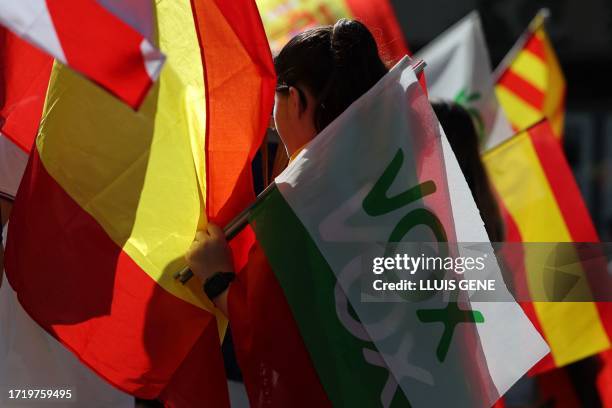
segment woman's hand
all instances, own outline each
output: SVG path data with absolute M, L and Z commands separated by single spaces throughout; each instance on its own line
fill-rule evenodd
M 234 272 L 233 264 L 230 249 L 227 243 L 223 230 L 218 226 L 209 222 L 206 229 L 197 231 L 194 241 L 185 256 L 188 263 L 189 267 L 193 273 L 204 281 L 213 275 L 218 272 Z

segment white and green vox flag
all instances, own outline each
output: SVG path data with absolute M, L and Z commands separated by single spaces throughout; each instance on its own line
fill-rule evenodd
M 428 89 L 430 97 L 452 100 L 466 107 L 470 112 L 475 120 L 483 148 L 513 135 L 513 131 L 498 102 L 495 93 L 490 61 L 479 14 L 475 10 L 452 26 L 417 53 L 417 57 L 424 60 L 427 64 L 426 74 Z
M 489 407 L 518 379 L 548 352 L 548 347 L 517 304 L 507 296 L 504 302 L 474 302 L 454 292 L 421 291 L 407 292 L 392 301 L 368 298 L 368 287 L 377 276 L 389 283 L 397 283 L 399 272 L 374 276 L 372 258 L 392 255 L 396 245 L 408 242 L 430 242 L 437 254 L 451 254 L 454 242 L 485 242 L 490 247 L 482 220 L 460 168 L 406 57 L 301 151 L 250 214 L 250 222 L 281 286 L 319 379 L 334 406 Z M 485 270 L 461 275 L 466 278 L 501 277 L 496 258 L 492 256 L 484 260 Z M 417 271 L 417 277 L 429 278 L 429 271 Z M 456 256 L 468 255 L 466 249 L 457 249 Z M 507 292 L 502 282 L 499 292 Z

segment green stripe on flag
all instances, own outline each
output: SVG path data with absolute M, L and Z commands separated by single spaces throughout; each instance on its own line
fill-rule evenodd
M 354 337 L 343 325 L 336 312 L 335 286 L 337 281 L 335 275 L 303 225 L 278 190 L 274 188 L 251 212 L 249 220 L 283 290 L 315 368 L 333 406 L 380 406 L 382 391 L 389 378 L 389 370 L 367 363 L 364 357 L 364 349 L 376 351 L 374 344 Z M 394 398 L 392 406 L 401 407 L 411 406 L 399 389 Z

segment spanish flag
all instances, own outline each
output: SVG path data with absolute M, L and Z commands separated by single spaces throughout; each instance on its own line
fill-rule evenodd
M 43 107 L 50 74 L 54 59 L 0 25 L 0 58 L 2 64 L 0 68 L 0 130 L 3 136 L 8 138 L 26 153 L 30 152 L 37 132 Z
M 515 131 L 523 130 L 544 118 L 548 119 L 557 138 L 561 138 L 563 133 L 565 106 L 566 84 L 559 62 L 544 26 L 548 12 L 544 10 L 539 12 L 516 44 L 497 69 L 495 74 L 497 78 L 496 90 L 498 99 Z
M 303 0 L 299 1 L 283 0 L 257 0 L 257 4 L 260 10 L 267 35 L 273 52 L 277 53 L 295 35 L 307 29 L 322 25 L 333 25 L 338 19 L 345 18 L 358 19 L 366 25 L 375 37 L 382 57 L 391 63 L 395 63 L 405 55 L 409 53 L 401 28 L 398 22 L 392 5 L 389 0 Z
M 173 275 L 185 267 L 184 254 L 197 230 L 211 218 L 222 225 L 254 199 L 251 183 L 250 162 L 263 137 L 271 111 L 275 78 L 270 52 L 255 3 L 251 0 L 174 0 L 155 3 L 157 45 L 167 57 L 167 64 L 138 112 L 60 63 L 53 67 L 39 131 L 17 198 L 11 220 L 6 259 L 7 277 L 20 302 L 30 316 L 98 374 L 119 389 L 144 399 L 160 398 L 169 406 L 228 406 L 228 398 L 219 343 L 227 323 L 214 311 L 195 278 L 186 287 L 174 280 Z M 234 242 L 236 255 L 243 258 L 250 242 L 248 235 Z
M 0 23 L 22 38 L 54 58 L 79 72 L 134 108 L 138 108 L 152 85 L 157 80 L 165 58 L 147 37 L 152 34 L 152 5 L 142 1 L 137 7 L 134 3 L 122 6 L 102 2 L 70 0 L 47 0 L 30 2 L 1 2 L 0 7 Z
M 497 193 L 506 224 L 506 240 L 510 242 L 598 242 L 599 239 L 570 168 L 548 122 L 544 120 L 522 132 L 486 153 L 483 158 L 490 179 Z M 555 367 L 560 367 L 610 348 L 612 336 L 612 304 L 603 302 L 534 302 L 522 304 L 527 314 L 545 338 L 552 352 L 536 366 L 533 372 L 539 372 Z M 538 289 L 536 283 L 544 272 L 541 267 L 542 263 L 530 263 L 529 248 L 525 245 L 524 268 L 524 285 L 533 294 Z M 584 287 L 583 293 L 588 292 L 590 288 Z M 581 283 L 586 284 L 588 280 L 582 279 Z

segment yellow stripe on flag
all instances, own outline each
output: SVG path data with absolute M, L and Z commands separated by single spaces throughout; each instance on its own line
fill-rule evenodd
M 497 97 L 505 112 L 513 128 L 520 130 L 524 129 L 540 120 L 542 117 L 542 113 L 525 102 L 522 99 L 502 85 L 497 85 L 495 89 Z
M 553 47 L 552 43 L 545 30 L 541 15 L 537 15 L 530 25 L 530 29 L 525 35 L 528 40 L 534 35 L 542 46 L 543 56 L 541 50 L 533 51 L 526 49 L 530 41 L 525 42 L 524 48 L 518 51 L 511 61 L 504 67 L 504 71 L 510 70 L 530 85 L 543 93 L 544 97 L 540 110 L 521 102 L 520 96 L 514 95 L 512 90 L 497 85 L 496 89 L 499 100 L 513 126 L 518 130 L 522 130 L 532 125 L 544 117 L 550 119 L 555 134 L 559 139 L 563 133 L 564 117 L 562 113 L 560 117 L 555 117 L 556 113 L 564 109 L 566 86 L 564 76 L 560 64 Z
M 96 219 L 107 233 L 149 276 L 170 293 L 201 308 L 212 309 L 195 278 L 189 287 L 176 282 L 171 275 L 185 266 L 183 255 L 191 243 L 198 227 L 204 223 L 205 157 L 206 112 L 204 78 L 200 49 L 189 0 L 156 3 L 159 47 L 168 57 L 159 79 L 137 112 L 64 66 L 58 64 L 54 67 L 37 145 L 41 159 L 48 172 L 81 207 Z
M 549 77 L 548 68 L 545 62 L 544 62 L 536 56 L 529 52 L 520 52 L 516 59 L 512 64 L 510 68 L 513 72 L 521 77 L 542 92 L 546 92 L 549 84 L 548 77 Z
M 555 133 L 559 137 L 563 134 L 564 113 L 564 109 L 566 86 L 565 79 L 560 64 L 550 41 L 545 31 L 542 29 L 537 32 L 543 40 L 544 48 L 546 56 L 546 61 L 548 69 L 548 79 L 547 90 L 544 101 L 543 110 L 547 117 L 551 119 L 551 124 Z M 554 117 L 560 114 L 560 116 Z
M 528 134 L 525 132 L 484 155 L 484 162 L 492 182 L 508 211 L 515 221 L 524 242 L 571 242 L 571 237 Z M 609 347 L 610 343 L 603 327 L 595 304 L 588 302 L 566 302 L 562 303 L 544 302 L 534 302 L 533 305 L 546 339 L 551 349 L 555 363 L 559 366 L 569 363 Z M 530 292 L 534 298 L 538 298 L 546 289 L 541 268 L 546 262 L 537 258 L 543 256 L 541 251 L 531 251 L 526 245 L 525 254 L 527 281 Z M 590 293 L 587 281 L 582 278 L 574 290 Z
M 534 34 L 539 40 L 544 41 L 548 41 L 548 36 L 547 38 L 546 32 L 542 27 L 542 25 L 541 24 L 540 27 L 534 31 Z

